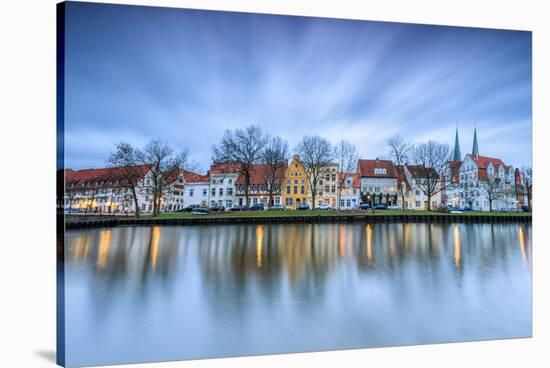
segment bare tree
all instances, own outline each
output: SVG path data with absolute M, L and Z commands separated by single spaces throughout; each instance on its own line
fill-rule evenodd
M 393 162 L 397 165 L 398 169 L 402 169 L 404 165 L 408 162 L 413 146 L 410 142 L 404 140 L 397 134 L 387 139 L 387 144 L 389 148 L 389 156 Z M 399 190 L 401 195 L 402 203 L 402 209 L 404 209 L 405 195 L 402 183 L 399 183 Z
M 528 206 L 529 210 L 531 210 L 532 204 L 532 168 L 530 167 L 522 167 L 521 172 L 520 170 L 521 183 L 523 187 L 524 191 L 524 192 L 527 196 L 528 202 Z
M 334 151 L 330 143 L 326 139 L 319 136 L 304 136 L 296 148 L 296 152 L 300 157 L 306 170 L 308 180 L 310 185 L 312 197 L 312 208 L 315 208 L 315 203 L 317 192 L 317 186 L 321 177 L 321 169 L 329 164 L 334 158 Z
M 443 144 L 433 141 L 426 142 L 415 145 L 411 151 L 411 157 L 416 164 L 420 166 L 418 169 L 419 177 L 415 182 L 427 198 L 428 205 L 426 210 L 431 211 L 431 198 L 436 194 L 443 190 L 450 184 L 441 179 L 445 177 L 449 174 L 450 167 L 448 164 L 449 151 L 450 151 L 448 144 Z
M 340 174 L 338 176 L 338 188 L 337 209 L 340 210 L 341 200 L 341 191 L 346 179 L 347 175 L 355 171 L 357 166 L 357 162 L 359 157 L 358 152 L 355 146 L 349 142 L 342 139 L 338 144 L 335 150 L 335 156 L 338 161 Z
M 269 139 L 269 137 L 259 126 L 251 125 L 243 129 L 237 129 L 233 131 L 226 130 L 219 145 L 212 145 L 212 160 L 215 162 L 232 162 L 240 164 L 239 171 L 245 180 L 245 199 L 246 207 L 249 208 L 249 191 L 252 165 L 260 160 L 262 151 Z
M 186 163 L 188 159 L 188 150 L 177 153 L 165 142 L 159 139 L 151 141 L 141 150 L 137 153 L 138 162 L 148 167 L 149 171 L 143 180 L 143 187 L 147 194 L 152 195 L 153 203 L 153 216 L 157 216 L 160 212 L 161 202 L 170 189 L 171 179 L 178 177 L 185 168 Z
M 137 191 L 138 185 L 140 180 L 145 174 L 144 166 L 139 164 L 139 151 L 130 144 L 125 142 L 120 142 L 115 145 L 115 151 L 111 153 L 107 162 L 108 167 L 117 168 L 116 173 L 111 180 L 118 180 L 120 186 L 131 191 L 134 204 L 136 217 L 140 217 L 140 210 L 138 202 Z
M 277 177 L 282 175 L 289 159 L 289 151 L 287 142 L 278 137 L 272 137 L 261 153 L 261 160 L 263 164 L 261 172 L 264 179 L 267 185 L 267 189 L 269 198 L 269 206 L 272 206 L 274 202 L 273 198 L 275 191 L 276 181 Z
M 499 178 L 492 174 L 488 174 L 486 179 L 480 179 L 479 181 L 480 185 L 480 189 L 486 194 L 489 204 L 489 211 L 493 212 L 493 202 L 501 199 L 505 197 L 507 193 L 504 188 L 504 184 Z

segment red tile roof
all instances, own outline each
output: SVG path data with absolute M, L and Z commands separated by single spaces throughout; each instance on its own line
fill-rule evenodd
M 491 163 L 495 168 L 495 169 L 501 166 L 504 168 L 504 171 L 507 175 L 510 166 L 505 165 L 501 159 L 488 157 L 484 156 L 477 156 L 469 155 L 474 162 L 475 162 L 478 167 L 478 178 L 482 180 L 488 180 L 487 167 Z
M 388 160 L 375 160 L 360 159 L 358 162 L 358 171 L 361 177 L 376 177 L 397 178 L 397 173 L 394 165 L 392 161 Z M 387 173 L 383 174 L 379 173 L 375 173 L 375 169 L 385 169 Z
M 209 176 L 207 175 L 203 175 L 188 171 L 184 173 L 184 179 L 186 183 L 205 183 L 209 181 Z
M 429 173 L 430 174 L 432 178 L 437 176 L 437 174 L 433 169 L 424 167 L 423 165 L 407 165 L 406 167 L 409 172 L 410 172 L 412 177 L 417 178 L 422 178 L 427 177 Z
M 238 173 L 240 170 L 240 165 L 239 163 L 231 162 L 214 162 L 211 166 L 209 172 L 211 174 L 219 174 L 234 173 Z
M 72 188 L 78 189 L 88 187 L 103 187 L 110 184 L 112 186 L 115 181 L 122 178 L 125 169 L 120 167 L 118 168 L 109 168 L 87 169 L 79 170 L 65 169 L 65 179 L 67 184 L 72 184 Z M 140 165 L 136 167 L 140 172 L 143 177 L 149 170 L 149 165 Z
M 252 164 L 250 171 L 251 176 L 250 179 L 250 185 L 257 185 L 266 184 L 267 182 L 265 177 L 265 173 L 270 171 L 269 170 L 268 164 L 261 163 L 257 164 Z M 287 166 L 286 164 L 278 170 L 276 174 L 275 180 L 275 184 L 280 184 L 284 181 L 284 176 Z M 240 185 L 245 185 L 245 179 L 243 175 L 239 174 L 235 184 Z
M 404 170 L 404 166 L 400 165 L 395 166 L 395 167 L 397 175 L 398 181 L 400 183 L 404 182 L 407 191 L 411 190 L 411 187 L 405 175 Z

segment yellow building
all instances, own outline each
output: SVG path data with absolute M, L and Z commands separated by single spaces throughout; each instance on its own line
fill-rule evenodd
M 287 208 L 296 209 L 296 207 L 302 204 L 307 204 L 308 192 L 309 192 L 308 187 L 309 187 L 308 180 L 305 168 L 298 155 L 294 155 L 292 160 L 285 172 L 282 194 L 283 205 Z

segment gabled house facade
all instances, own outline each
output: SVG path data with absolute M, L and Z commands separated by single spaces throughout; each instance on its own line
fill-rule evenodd
M 360 177 L 361 189 L 361 199 L 363 203 L 369 203 L 372 207 L 378 204 L 389 205 L 396 204 L 398 196 L 398 179 L 396 169 L 392 161 L 376 159 L 375 160 L 365 159 L 360 159 L 358 162 L 358 173 Z

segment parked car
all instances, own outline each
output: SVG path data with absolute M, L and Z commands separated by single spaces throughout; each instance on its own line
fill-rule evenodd
M 268 209 L 270 210 L 277 211 L 281 211 L 285 210 L 285 207 L 281 204 L 275 204 Z
M 385 210 L 387 209 L 386 205 L 382 204 L 378 204 L 373 207 L 377 210 Z
M 361 210 L 366 210 L 370 209 L 370 204 L 368 203 L 361 203 L 358 208 Z
M 397 205 L 391 205 L 386 208 L 389 210 L 401 210 L 401 206 Z
M 251 206 L 250 206 L 249 210 L 252 211 L 263 211 L 264 209 L 264 204 L 262 203 L 256 203 Z
M 472 211 L 472 208 L 469 206 L 462 206 L 464 207 L 459 207 L 458 210 L 463 212 L 468 211 Z
M 297 206 L 296 205 L 296 210 L 309 210 L 310 208 L 311 207 L 307 204 L 302 204 Z
M 200 207 L 195 207 L 191 212 L 192 214 L 199 215 L 203 215 L 208 214 L 209 210 L 208 208 Z
M 239 205 L 235 205 L 230 208 L 229 209 L 230 212 L 241 211 L 245 211 L 247 207 Z
M 225 207 L 222 205 L 218 205 L 216 204 L 210 207 L 210 211 L 215 212 L 223 212 L 225 211 Z
M 182 209 L 175 211 L 178 212 L 192 212 L 194 209 L 199 208 L 200 208 L 200 206 L 196 204 L 192 204 L 194 205 L 189 205 L 185 207 Z
M 332 210 L 332 207 L 330 205 L 324 204 L 322 204 L 317 207 L 317 210 Z
M 530 210 L 528 206 L 522 206 L 521 209 L 523 212 L 530 212 Z

